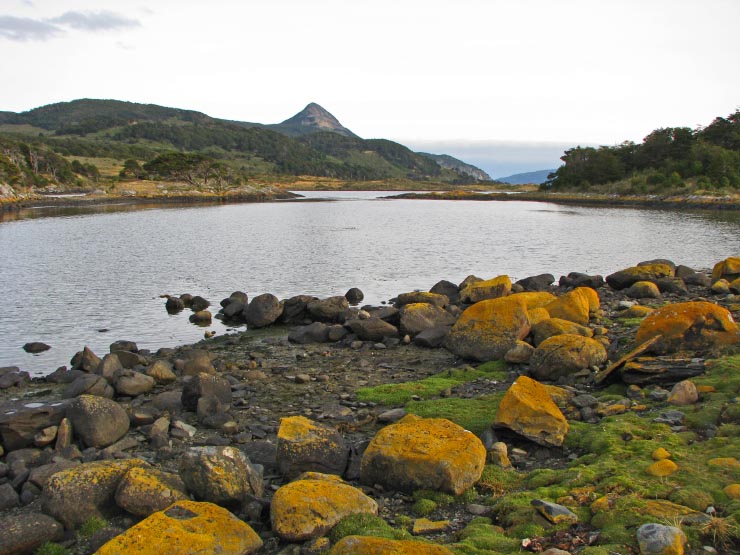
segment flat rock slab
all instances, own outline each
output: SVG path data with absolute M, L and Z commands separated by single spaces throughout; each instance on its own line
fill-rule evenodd
M 0 555 L 13 555 L 23 553 L 30 553 L 46 542 L 59 541 L 63 539 L 64 533 L 62 525 L 51 517 L 38 513 L 28 513 L 9 516 L 0 519 Z
M 53 426 L 58 426 L 63 418 L 71 401 L 67 400 L 48 402 L 33 402 L 27 401 L 16 401 L 5 403 L 0 406 L 0 438 L 6 450 L 10 451 L 22 448 L 33 444 L 34 436 L 43 429 Z

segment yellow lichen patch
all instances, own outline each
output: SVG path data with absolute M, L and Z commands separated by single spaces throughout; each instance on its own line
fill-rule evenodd
M 734 292 L 736 293 L 740 293 L 740 277 L 738 277 L 730 282 L 729 285 L 729 289 Z
M 697 385 L 696 388 L 698 393 L 703 394 L 713 393 L 716 392 L 716 388 L 714 386 L 708 385 Z
M 658 461 L 668 459 L 673 455 L 669 452 L 663 447 L 659 447 L 652 452 L 651 457 L 653 460 Z
M 419 489 L 430 489 L 460 495 L 480 479 L 486 460 L 486 450 L 478 437 L 449 420 L 438 418 L 420 418 L 414 415 L 407 415 L 398 422 L 381 429 L 374 437 L 363 455 L 361 466 L 361 478 L 363 483 L 371 485 L 378 484 L 405 491 L 413 491 Z
M 608 511 L 612 508 L 612 502 L 608 496 L 602 496 L 594 501 L 590 506 L 590 508 L 593 514 Z
M 720 458 L 715 458 L 708 461 L 708 465 L 718 467 L 727 468 L 731 468 L 740 469 L 740 461 L 733 457 L 724 457 Z
M 560 407 L 565 407 L 576 394 L 572 391 L 562 387 L 544 384 L 543 385 L 551 399 Z
M 153 514 L 104 545 L 98 550 L 97 555 L 120 555 L 126 553 L 135 553 L 139 555 L 168 555 L 217 553 L 221 555 L 244 555 L 256 552 L 262 545 L 262 541 L 252 528 L 225 509 L 213 504 L 189 501 L 179 501 L 165 510 Z
M 414 303 L 426 303 L 435 305 L 443 309 L 449 302 L 448 297 L 444 295 L 435 293 L 418 291 L 403 293 L 397 296 L 397 302 L 400 307 L 401 306 Z
M 475 303 L 487 299 L 497 298 L 506 296 L 511 293 L 512 284 L 508 275 L 502 275 L 491 279 L 482 281 L 468 283 L 460 292 L 460 297 L 463 302 L 468 303 Z
M 310 479 L 291 482 L 277 490 L 270 505 L 270 514 L 273 531 L 286 541 L 302 541 L 324 535 L 343 518 L 352 514 L 377 514 L 378 508 L 377 503 L 358 489 L 346 484 L 323 479 L 317 480 Z
M 548 311 L 543 307 L 537 307 L 528 309 L 529 320 L 531 325 L 534 326 L 542 321 L 550 319 L 550 315 Z
M 652 476 L 661 477 L 666 477 L 671 475 L 678 471 L 678 465 L 672 461 L 668 459 L 663 459 L 655 462 L 646 468 L 646 472 Z
M 730 257 L 714 265 L 712 273 L 712 282 L 724 277 L 736 277 L 740 275 L 740 257 Z
M 419 518 L 414 521 L 412 530 L 412 534 L 417 535 L 422 535 L 443 532 L 449 529 L 451 525 L 450 520 L 434 521 L 424 518 Z
M 595 290 L 587 287 L 579 287 L 571 291 L 562 295 L 547 305 L 545 307 L 553 318 L 558 318 L 586 326 L 590 318 L 590 312 L 598 309 L 600 304 L 598 296 Z
M 626 268 L 606 277 L 607 284 L 616 289 L 624 289 L 639 281 L 652 281 L 661 278 L 674 276 L 674 269 L 668 264 L 656 263 Z
M 546 446 L 561 446 L 569 429 L 568 422 L 548 393 L 547 389 L 540 383 L 525 376 L 520 376 L 510 387 L 500 403 L 495 420 L 494 425 L 507 428 L 531 440 Z
M 701 513 L 688 507 L 665 500 L 657 499 L 659 500 L 647 500 L 644 508 L 640 510 L 644 515 L 649 515 L 656 518 L 672 521 L 677 521 L 684 517 L 691 515 L 699 516 Z
M 722 489 L 725 494 L 732 499 L 740 499 L 740 484 L 736 483 L 735 484 L 731 484 Z
M 549 318 L 536 324 L 532 324 L 532 331 L 534 338 L 534 344 L 538 345 L 543 341 L 555 335 L 569 334 L 580 335 L 586 337 L 593 337 L 593 331 L 588 327 L 570 321 L 557 318 Z
M 516 297 L 523 300 L 528 310 L 532 310 L 545 307 L 557 298 L 556 296 L 548 292 L 523 292 L 515 294 Z
M 709 302 L 698 301 L 667 305 L 655 310 L 643 320 L 636 334 L 635 343 L 640 344 L 660 335 L 659 340 L 651 346 L 651 350 L 658 353 L 674 352 L 688 349 L 695 350 L 725 346 L 740 343 L 740 330 L 727 309 Z
M 617 314 L 619 319 L 620 318 L 630 319 L 635 318 L 643 318 L 647 316 L 652 313 L 654 309 L 641 305 L 635 305 Z
M 597 414 L 602 417 L 606 417 L 625 413 L 628 409 L 628 407 L 622 404 L 611 404 L 597 409 Z
M 339 474 L 345 469 L 348 453 L 348 449 L 341 435 L 337 430 L 314 422 L 302 416 L 294 416 L 281 419 L 277 439 L 277 460 L 281 473 L 290 478 L 294 478 L 304 470 L 314 470 Z
M 176 501 L 187 500 L 186 487 L 178 475 L 165 473 L 151 468 L 141 467 L 133 467 L 122 478 L 117 488 L 115 498 L 118 505 L 125 510 L 135 515 L 146 516 L 166 508 Z
M 453 555 L 453 552 L 444 546 L 423 542 L 407 540 L 396 540 L 367 536 L 347 536 L 338 542 L 331 551 L 331 555 Z

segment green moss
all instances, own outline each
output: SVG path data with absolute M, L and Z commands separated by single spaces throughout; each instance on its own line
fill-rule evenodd
M 516 553 L 520 551 L 521 541 L 515 538 L 508 537 L 497 527 L 492 525 L 490 519 L 480 517 L 472 520 L 459 534 L 459 542 L 452 544 L 446 546 L 458 555 L 489 555 L 492 553 Z
M 527 486 L 532 489 L 547 486 L 562 482 L 562 473 L 559 471 L 551 469 L 538 469 L 531 472 L 526 479 Z
M 366 514 L 353 514 L 342 519 L 329 533 L 329 538 L 332 543 L 336 543 L 345 536 L 356 535 L 380 537 L 390 539 L 408 539 L 412 536 L 405 530 L 401 530 L 393 528 L 384 520 L 376 515 Z
M 79 536 L 84 537 L 88 537 L 101 530 L 107 527 L 108 523 L 105 519 L 98 517 L 91 517 L 81 525 L 77 532 Z
M 543 526 L 530 522 L 516 525 L 507 530 L 507 535 L 515 538 L 522 539 L 536 537 L 545 535 L 545 530 Z
M 34 553 L 34 555 L 67 555 L 71 552 L 69 550 L 61 545 L 51 542 L 44 542 Z
M 430 499 L 426 499 L 422 498 L 417 500 L 412 506 L 412 510 L 414 514 L 421 517 L 430 515 L 432 513 L 438 508 L 438 504 L 434 501 Z
M 433 418 L 446 418 L 466 429 L 478 434 L 489 428 L 495 418 L 498 407 L 504 393 L 481 396 L 476 399 L 447 398 L 408 403 L 405 408 L 408 412 L 422 417 Z
M 512 469 L 507 470 L 495 465 L 486 465 L 480 479 L 476 485 L 480 492 L 493 498 L 497 498 L 520 489 L 527 475 Z
M 644 318 L 634 317 L 636 318 L 617 318 L 616 321 L 623 326 L 628 327 L 639 327 L 642 322 L 643 322 Z
M 711 494 L 706 491 L 702 488 L 689 486 L 689 487 L 680 488 L 675 490 L 669 495 L 668 499 L 673 502 L 690 508 L 702 512 L 715 502 Z
M 622 553 L 624 550 L 624 546 L 617 544 L 607 544 L 609 545 L 597 546 L 588 546 L 584 548 L 580 551 L 580 555 L 612 555 L 615 553 Z
M 418 381 L 389 384 L 383 384 L 378 386 L 358 389 L 356 393 L 359 400 L 366 402 L 373 402 L 389 406 L 399 406 L 409 402 L 415 396 L 424 399 L 428 399 L 458 385 L 480 378 L 498 379 L 502 380 L 506 378 L 506 364 L 502 361 L 494 361 L 482 365 L 476 368 L 451 369 Z

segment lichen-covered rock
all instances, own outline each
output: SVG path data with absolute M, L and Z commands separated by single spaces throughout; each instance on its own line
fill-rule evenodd
M 147 464 L 141 459 L 127 459 L 111 461 L 99 461 L 82 464 L 54 474 L 47 481 L 42 493 L 42 505 L 44 512 L 58 520 L 68 529 L 75 529 L 92 517 L 110 518 L 118 511 L 115 501 L 115 493 L 121 479 L 131 468 Z
M 653 476 L 660 477 L 664 477 L 669 476 L 675 473 L 679 469 L 678 465 L 669 459 L 662 459 L 653 463 L 646 468 L 647 473 Z
M 185 485 L 178 475 L 164 472 L 149 467 L 133 467 L 123 476 L 116 489 L 115 500 L 118 506 L 130 513 L 139 516 L 148 516 L 153 513 L 164 509 L 177 501 L 188 499 Z
M 385 487 L 406 491 L 421 489 L 431 489 L 459 495 L 473 485 L 481 476 L 486 458 L 486 449 L 476 436 L 446 419 L 425 419 L 412 415 L 408 415 L 398 422 L 381 429 L 371 441 L 362 458 L 361 467 L 361 481 L 368 485 L 380 484 Z
M 495 419 L 494 426 L 507 428 L 524 437 L 545 446 L 561 447 L 569 428 L 567 420 L 549 395 L 545 386 L 534 380 L 525 376 L 519 376 L 515 382 L 511 385 L 501 401 Z
M 129 418 L 125 411 L 118 403 L 106 398 L 90 395 L 79 395 L 69 406 L 66 412 L 66 416 L 69 420 L 75 433 L 87 447 L 103 448 L 111 445 L 123 437 L 128 432 L 130 424 Z
M 625 289 L 639 281 L 653 281 L 660 278 L 669 277 L 673 277 L 675 272 L 674 268 L 667 264 L 659 263 L 654 264 L 649 264 L 627 268 L 614 273 L 606 277 L 607 284 L 614 289 L 619 290 Z
M 657 336 L 662 336 L 649 350 L 661 354 L 687 350 L 702 350 L 733 345 L 740 343 L 740 330 L 728 310 L 712 303 L 701 301 L 670 304 L 657 309 L 644 319 L 637 331 L 635 342 L 641 344 Z
M 441 308 L 446 307 L 449 303 L 449 298 L 444 295 L 436 293 L 417 291 L 404 293 L 398 295 L 396 304 L 399 308 L 406 304 L 423 303 L 432 304 Z
M 686 536 L 679 528 L 655 523 L 650 523 L 642 525 L 638 529 L 636 535 L 641 555 L 683 555 Z
M 578 522 L 578 516 L 567 508 L 561 505 L 543 500 L 537 499 L 533 499 L 530 504 L 543 516 L 549 521 L 554 524 L 570 523 L 574 523 Z
M 736 278 L 730 282 L 728 286 L 731 291 L 736 294 L 740 294 L 740 277 Z
M 526 300 L 518 294 L 505 297 L 482 301 L 473 305 L 464 311 L 452 328 L 445 341 L 445 346 L 453 353 L 464 358 L 481 361 L 498 360 L 520 340 L 524 339 L 530 332 L 530 324 L 528 316 Z
M 460 292 L 460 300 L 465 303 L 475 303 L 484 300 L 497 298 L 506 296 L 511 293 L 512 285 L 511 281 L 508 275 L 503 275 L 487 280 L 468 283 Z
M 504 360 L 507 362 L 515 364 L 525 364 L 529 362 L 535 350 L 533 346 L 523 341 L 517 341 L 515 345 L 505 353 Z
M 236 505 L 242 502 L 249 493 L 259 497 L 264 493 L 264 486 L 261 474 L 241 451 L 234 447 L 218 447 L 208 446 L 191 448 L 184 453 L 180 461 L 179 474 L 188 489 L 197 499 L 223 505 Z
M 331 551 L 329 555 L 453 555 L 453 552 L 443 545 L 433 544 L 425 542 L 409 540 L 396 540 L 370 536 L 346 536 L 338 542 Z
M 631 319 L 632 318 L 643 318 L 652 313 L 654 309 L 649 307 L 638 304 L 630 307 L 620 312 L 618 315 L 619 318 Z
M 730 257 L 714 265 L 711 276 L 713 282 L 725 277 L 729 282 L 739 277 L 740 277 L 740 257 Z
M 275 493 L 270 504 L 270 515 L 273 531 L 285 540 L 293 542 L 306 540 L 324 535 L 343 518 L 352 514 L 378 514 L 378 504 L 360 490 L 333 477 L 327 479 L 320 475 L 312 474 L 310 478 L 297 480 L 281 487 Z
M 698 391 L 695 384 L 690 380 L 683 380 L 683 381 L 676 383 L 673 387 L 668 398 L 668 403 L 674 405 L 689 405 L 697 403 L 699 399 Z
M 251 527 L 225 509 L 210 503 L 187 501 L 178 501 L 167 509 L 153 514 L 105 544 L 97 551 L 97 555 L 118 555 L 132 553 L 143 555 L 217 554 L 222 555 L 247 555 L 255 552 L 262 547 L 262 541 Z
M 578 324 L 574 322 L 557 318 L 549 318 L 532 324 L 532 331 L 534 346 L 538 345 L 548 338 L 556 335 L 569 334 L 580 335 L 584 337 L 593 337 L 593 330 L 589 327 Z
M 340 433 L 335 429 L 324 426 L 301 416 L 294 416 L 281 419 L 277 437 L 277 449 L 276 460 L 281 473 L 292 480 L 303 472 L 310 471 L 341 475 L 346 468 L 349 454 L 349 449 Z
M 151 377 L 155 380 L 156 384 L 163 385 L 176 381 L 177 377 L 173 371 L 171 364 L 164 360 L 157 360 L 148 367 L 145 372 L 147 376 Z
M 570 375 L 579 371 L 604 364 L 607 359 L 607 351 L 601 343 L 591 338 L 573 334 L 562 334 L 553 336 L 545 340 L 537 346 L 530 361 L 530 373 L 535 379 L 553 381 L 561 377 Z
M 64 531 L 62 525 L 51 517 L 38 513 L 20 513 L 6 516 L 0 519 L 0 554 L 9 555 L 32 553 L 44 543 L 61 541 L 64 537 Z
M 593 289 L 586 287 L 579 287 L 562 295 L 545 306 L 551 317 L 569 321 L 585 326 L 589 323 L 591 312 L 598 310 L 600 302 L 597 292 Z
M 638 281 L 631 285 L 631 286 L 624 290 L 624 294 L 628 297 L 636 299 L 640 299 L 647 298 L 656 299 L 660 298 L 661 294 L 659 287 L 655 283 L 648 281 Z
M 275 296 L 269 293 L 265 293 L 257 296 L 252 299 L 244 310 L 243 315 L 248 327 L 251 328 L 259 328 L 268 326 L 276 322 L 282 314 L 283 306 L 279 299 Z
M 410 303 L 401 307 L 400 312 L 400 330 L 403 335 L 407 334 L 413 337 L 425 330 L 442 326 L 452 326 L 455 322 L 457 318 L 445 310 L 435 305 L 427 303 Z
M 209 325 L 212 321 L 212 313 L 207 310 L 202 310 L 195 312 L 189 316 L 189 321 L 197 325 L 204 326 Z
M 389 323 L 379 318 L 372 317 L 367 319 L 356 319 L 347 321 L 346 324 L 359 339 L 365 341 L 381 341 L 386 337 L 398 337 L 398 329 Z

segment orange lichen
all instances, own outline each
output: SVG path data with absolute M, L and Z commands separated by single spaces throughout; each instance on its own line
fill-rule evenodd
M 331 555 L 453 555 L 452 551 L 443 546 L 423 542 L 407 540 L 396 540 L 367 536 L 347 536 L 338 542 L 331 551 Z

